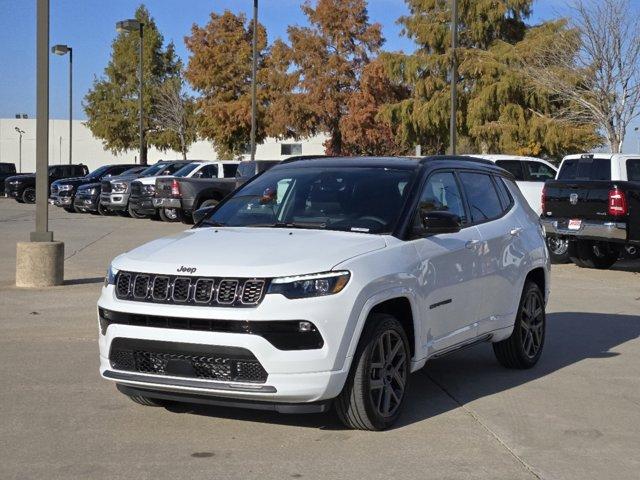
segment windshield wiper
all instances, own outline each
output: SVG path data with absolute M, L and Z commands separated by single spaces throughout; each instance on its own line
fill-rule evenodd
M 289 222 L 277 222 L 275 223 L 269 223 L 251 224 L 243 225 L 244 227 L 265 228 L 279 228 L 302 229 L 326 229 L 327 225 L 324 223 L 311 223 Z

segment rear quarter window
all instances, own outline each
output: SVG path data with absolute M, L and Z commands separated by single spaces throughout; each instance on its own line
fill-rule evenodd
M 640 159 L 631 159 L 626 161 L 627 177 L 629 181 L 635 181 L 640 182 Z

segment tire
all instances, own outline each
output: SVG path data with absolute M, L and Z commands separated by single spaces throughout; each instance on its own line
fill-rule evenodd
M 619 258 L 621 253 L 621 248 L 617 245 L 612 243 L 586 240 L 571 242 L 574 244 L 570 250 L 570 256 L 572 261 L 579 267 L 584 268 L 607 269 L 614 265 Z
M 22 202 L 25 203 L 30 204 L 34 204 L 36 200 L 36 193 L 35 188 L 29 187 L 24 190 L 22 194 Z
M 17 197 L 15 198 L 16 202 L 21 204 L 26 203 L 21 199 L 23 198 L 19 198 Z
M 64 210 L 69 213 L 79 213 L 79 211 L 75 208 L 77 207 L 63 207 Z
M 107 209 L 100 203 L 98 203 L 97 209 L 97 213 L 103 216 L 108 216 L 112 215 L 112 212 Z
M 527 280 L 524 287 L 517 314 L 513 331 L 510 337 L 504 340 L 492 344 L 495 355 L 500 364 L 507 368 L 514 369 L 527 369 L 533 367 L 538 361 L 543 350 L 546 330 L 546 319 L 544 299 L 542 292 L 536 283 Z
M 571 260 L 569 256 L 569 246 L 570 242 L 569 239 L 549 235 L 546 238 L 546 242 L 550 258 L 552 264 L 565 264 L 570 262 Z
M 366 324 L 353 360 L 350 371 L 342 391 L 335 401 L 335 406 L 338 416 L 345 426 L 354 429 L 377 431 L 390 427 L 397 419 L 401 413 L 408 383 L 410 355 L 409 345 L 406 334 L 401 324 L 394 316 L 387 314 L 372 314 Z
M 127 395 L 132 401 L 136 403 L 144 406 L 157 407 L 163 407 L 167 404 L 161 400 L 159 400 L 148 397 L 136 395 Z
M 130 217 L 137 219 L 143 219 L 147 218 L 147 215 L 137 213 L 132 207 L 130 204 L 129 204 L 127 208 L 128 213 Z
M 205 208 L 210 207 L 214 207 L 221 201 L 214 199 L 209 199 L 211 200 L 206 200 L 201 203 L 198 208 Z
M 177 209 L 174 208 L 170 209 L 160 208 L 159 213 L 160 219 L 164 222 L 170 222 L 168 223 L 176 222 L 180 221 L 180 217 Z

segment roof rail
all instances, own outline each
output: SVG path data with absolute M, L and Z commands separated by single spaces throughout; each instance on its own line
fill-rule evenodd
M 490 160 L 485 159 L 477 157 L 462 155 L 435 155 L 423 157 L 421 158 L 421 162 L 425 161 L 444 160 L 467 161 L 489 165 L 495 166 L 495 163 Z

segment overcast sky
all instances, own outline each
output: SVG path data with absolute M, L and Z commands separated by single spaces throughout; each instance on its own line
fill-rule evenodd
M 96 74 L 101 75 L 110 55 L 110 45 L 115 35 L 115 22 L 132 16 L 139 2 L 128 0 L 51 0 L 51 44 L 61 43 L 71 45 L 74 50 L 74 118 L 85 119 L 81 103 Z M 0 118 L 9 118 L 20 112 L 35 117 L 35 0 L 0 0 L 0 102 Z M 243 11 L 250 17 L 252 4 L 251 0 L 148 0 L 143 2 L 150 11 L 166 41 L 173 41 L 180 56 L 186 61 L 187 53 L 183 39 L 188 34 L 193 23 L 202 25 L 208 21 L 209 13 L 213 10 L 220 12 L 226 9 L 236 12 Z M 412 51 L 412 42 L 401 36 L 397 18 L 407 12 L 404 0 L 369 0 L 370 21 L 381 23 L 386 40 L 385 49 Z M 279 37 L 286 37 L 287 26 L 291 24 L 305 24 L 305 18 L 300 9 L 301 0 L 261 0 L 259 20 L 266 26 L 270 40 Z M 67 118 L 67 72 L 68 65 L 66 57 L 51 56 L 50 73 L 50 113 L 52 118 Z M 557 0 L 535 0 L 532 18 L 528 21 L 533 24 L 564 13 Z M 635 149 L 636 141 L 632 130 L 627 137 L 626 150 Z

